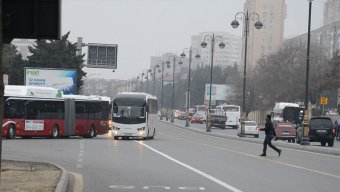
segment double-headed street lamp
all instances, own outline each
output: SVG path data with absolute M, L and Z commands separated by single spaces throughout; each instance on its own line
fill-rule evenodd
M 309 69 L 310 51 L 310 39 L 311 23 L 311 19 L 312 1 L 314 0 L 308 0 L 309 2 L 309 8 L 308 27 L 307 48 L 306 67 L 306 78 L 305 97 L 305 103 L 304 101 L 305 109 L 304 115 L 303 130 L 303 136 L 300 143 L 302 145 L 308 145 L 310 144 L 309 139 L 309 112 L 308 108 L 309 102 Z
M 181 55 L 182 58 L 184 58 L 186 57 L 185 52 L 189 53 L 189 65 L 188 78 L 187 95 L 187 101 L 186 105 L 187 115 L 189 114 L 190 104 L 190 97 L 191 89 L 190 91 L 191 75 L 191 69 L 192 55 L 193 51 L 197 60 L 198 58 L 199 60 L 200 56 L 198 53 L 198 50 L 194 48 L 190 47 L 191 48 L 186 48 L 184 49 L 182 54 Z M 188 117 L 187 119 L 186 117 L 186 122 L 185 126 L 188 127 L 190 126 Z
M 144 92 L 144 88 L 143 84 L 144 78 L 145 73 L 143 72 L 142 71 L 141 78 L 141 92 Z
M 209 106 L 207 115 L 206 132 L 211 132 L 211 104 L 212 86 L 212 78 L 213 66 L 213 62 L 215 46 L 215 41 L 220 41 L 219 46 L 222 50 L 225 46 L 225 45 L 223 41 L 223 37 L 213 34 L 211 35 L 207 35 L 204 37 L 204 41 L 201 43 L 201 47 L 204 48 L 208 47 L 207 46 L 207 42 L 211 41 L 211 63 L 210 74 L 210 78 L 209 97 Z
M 146 71 L 146 75 L 145 79 L 147 80 L 147 84 L 146 93 L 149 93 L 149 73 L 151 77 L 152 73 L 151 74 L 152 70 L 150 69 L 149 69 Z
M 174 53 L 173 58 L 173 81 L 172 86 L 173 84 L 172 89 L 173 87 L 172 96 L 172 104 L 171 119 L 171 123 L 174 123 L 173 110 L 174 112 L 174 100 L 175 84 L 175 71 L 176 57 Z M 168 61 L 170 60 L 166 61 L 167 67 L 168 68 L 172 67 L 170 65 L 170 61 Z M 178 64 L 181 64 L 179 65 L 183 64 L 182 61 L 179 61 Z
M 255 24 L 255 28 L 257 29 L 261 29 L 263 25 L 261 21 L 259 19 L 259 14 L 255 12 L 253 12 L 249 14 L 248 11 L 246 13 L 242 12 L 240 12 L 236 13 L 235 18 L 232 22 L 231 25 L 233 28 L 237 28 L 239 26 L 239 22 L 236 20 L 239 19 L 241 20 L 244 19 L 244 27 L 245 27 L 244 31 L 245 43 L 244 62 L 244 70 L 243 89 L 242 108 L 241 127 L 241 131 L 239 135 L 241 137 L 245 137 L 245 123 L 246 113 L 245 102 L 246 82 L 246 74 L 247 54 L 247 40 L 249 33 L 249 25 L 250 19 L 255 20 L 256 20 Z

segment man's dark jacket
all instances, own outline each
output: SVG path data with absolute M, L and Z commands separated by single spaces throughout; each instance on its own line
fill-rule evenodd
M 276 135 L 273 124 L 271 121 L 266 121 L 265 126 L 265 128 L 261 129 L 261 131 L 265 131 L 265 134 L 271 136 L 276 136 Z

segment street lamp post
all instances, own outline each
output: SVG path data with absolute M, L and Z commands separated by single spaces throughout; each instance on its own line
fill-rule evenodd
M 141 92 L 144 92 L 143 82 L 144 80 L 143 81 L 144 77 L 144 74 L 145 76 L 144 72 L 142 72 L 141 77 Z
M 305 101 L 304 103 L 305 107 L 303 127 L 303 136 L 300 143 L 302 145 L 308 145 L 310 144 L 309 137 L 309 112 L 308 108 L 309 102 L 309 70 L 310 52 L 310 39 L 311 21 L 311 20 L 312 0 L 308 0 L 309 2 L 309 8 L 308 27 L 307 48 L 306 67 L 306 78 L 305 97 Z
M 156 74 L 156 67 L 154 67 L 153 70 L 153 75 L 154 73 L 153 78 L 153 91 L 152 92 L 154 96 L 155 94 L 155 88 Z
M 184 49 L 182 54 L 181 55 L 182 58 L 184 58 L 186 57 L 185 52 L 188 52 L 189 54 L 189 64 L 188 77 L 187 94 L 187 102 L 186 107 L 187 115 L 189 114 L 190 104 L 190 96 L 191 92 L 190 88 L 191 84 L 191 71 L 192 53 L 195 52 L 196 52 L 196 56 L 195 54 L 196 59 L 199 59 L 200 57 L 199 53 L 198 55 L 198 50 L 194 48 L 190 47 L 189 49 L 187 48 Z M 186 117 L 186 122 L 185 126 L 188 127 L 190 127 L 189 119 L 187 118 Z
M 201 44 L 202 49 L 207 47 L 207 41 L 210 41 L 211 43 L 211 61 L 210 74 L 210 78 L 209 97 L 209 104 L 207 116 L 206 131 L 207 132 L 211 132 L 211 104 L 212 86 L 212 78 L 213 66 L 213 62 L 215 46 L 215 41 L 217 40 L 221 41 L 219 44 L 219 46 L 222 50 L 225 46 L 225 45 L 223 41 L 223 37 L 213 34 L 211 35 L 206 35 L 204 38 L 204 40 Z
M 146 77 L 145 78 L 147 81 L 147 86 L 146 84 L 147 88 L 146 86 L 146 92 L 149 93 L 149 73 L 151 77 L 151 74 L 152 76 L 151 69 L 148 69 L 146 73 Z
M 174 53 L 173 58 L 173 76 L 172 81 L 173 79 L 172 87 L 173 91 L 172 89 L 172 104 L 171 119 L 171 123 L 174 123 L 173 110 L 174 112 L 174 100 L 175 84 L 175 71 L 176 57 Z M 168 68 L 170 68 L 170 61 L 167 61 L 166 63 Z M 177 64 L 184 64 L 181 61 Z
M 138 88 L 139 78 L 141 77 L 137 76 L 136 85 L 136 92 L 138 92 Z
M 166 63 L 162 62 L 162 66 L 161 73 L 162 71 L 161 80 L 161 103 L 160 107 L 161 113 L 160 120 L 163 120 L 163 109 L 162 111 L 163 105 L 163 89 L 164 85 L 163 81 L 164 77 L 164 64 Z M 160 68 L 160 65 L 158 64 L 157 63 L 156 68 Z
M 237 19 L 241 19 L 241 21 L 243 16 L 245 24 L 244 22 L 245 31 L 244 29 L 245 44 L 244 63 L 243 85 L 243 89 L 242 108 L 241 127 L 241 131 L 239 134 L 240 137 L 245 137 L 245 123 L 246 113 L 245 102 L 246 82 L 246 74 L 247 54 L 247 40 L 249 33 L 249 21 L 252 17 L 253 18 L 258 21 L 255 22 L 255 28 L 257 29 L 261 29 L 263 25 L 261 21 L 259 19 L 259 14 L 255 12 L 253 12 L 249 14 L 248 11 L 246 13 L 242 12 L 240 12 L 236 13 L 235 18 L 232 22 L 231 25 L 233 28 L 237 28 L 239 25 L 239 21 L 238 23 Z M 239 18 L 237 17 L 240 16 Z

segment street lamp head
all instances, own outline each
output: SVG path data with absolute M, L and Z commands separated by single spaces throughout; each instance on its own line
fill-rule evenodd
M 180 56 L 182 57 L 180 58 L 185 58 L 185 56 L 186 56 L 184 52 L 183 53 L 182 52 Z
M 255 24 L 255 28 L 257 29 L 261 29 L 263 26 L 262 22 L 261 21 L 257 21 Z
M 170 65 L 170 61 L 166 61 L 166 64 L 169 65 Z
M 203 48 L 206 48 L 207 46 L 207 44 L 204 40 L 201 44 L 202 49 Z
M 145 75 L 144 72 L 140 75 L 144 76 Z
M 147 71 L 150 73 L 153 71 L 150 69 Z
M 171 62 L 167 63 L 167 68 L 168 68 L 172 67 L 170 65 L 170 63 Z
M 200 59 L 201 56 L 198 54 L 196 54 L 195 58 L 198 59 Z
M 138 79 L 141 77 L 137 76 L 137 80 Z
M 219 46 L 222 50 L 225 46 L 225 43 L 223 42 L 222 41 L 219 45 Z
M 236 19 L 231 22 L 231 26 L 234 28 L 237 28 L 239 25 L 239 23 Z
M 181 65 L 184 63 L 181 61 L 179 61 L 178 64 Z

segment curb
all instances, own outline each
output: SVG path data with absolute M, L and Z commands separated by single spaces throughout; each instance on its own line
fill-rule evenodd
M 319 147 L 315 146 L 303 145 L 291 143 L 284 143 L 273 141 L 277 146 L 292 149 L 305 151 L 323 154 L 340 156 L 340 149 L 335 149 L 332 147 Z M 202 134 L 211 135 L 217 137 L 224 138 L 232 140 L 248 142 L 249 143 L 254 143 L 261 144 L 264 142 L 263 141 L 250 138 L 244 138 L 236 136 L 227 135 L 223 135 L 215 133 L 209 132 L 200 131 L 190 127 L 188 128 L 177 124 L 169 123 L 171 122 L 159 121 L 162 123 L 170 125 L 186 130 Z
M 69 175 L 67 171 L 67 170 L 60 166 L 56 164 L 50 163 L 51 164 L 57 167 L 62 170 L 62 174 L 58 183 L 56 187 L 55 192 L 66 192 L 67 188 L 68 181 L 69 179 Z

